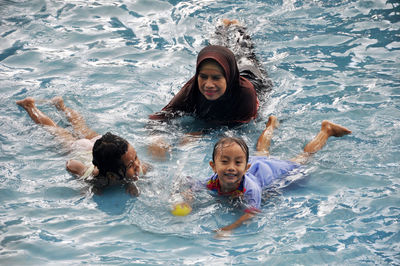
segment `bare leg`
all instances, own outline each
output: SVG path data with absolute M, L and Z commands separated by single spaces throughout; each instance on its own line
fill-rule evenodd
M 70 145 L 72 141 L 76 140 L 75 139 L 69 131 L 56 125 L 56 123 L 47 116 L 36 107 L 34 99 L 30 97 L 28 97 L 24 99 L 16 102 L 16 104 L 17 104 L 25 109 L 33 121 L 38 124 L 42 125 L 47 129 L 53 134 L 58 137 L 66 144 Z
M 65 106 L 63 99 L 59 96 L 52 98 L 52 102 L 56 107 L 57 109 L 64 112 L 67 118 L 73 127 L 74 131 L 78 133 L 80 138 L 81 137 L 88 139 L 91 139 L 99 135 L 99 134 L 94 131 L 87 126 L 85 121 L 83 117 L 76 111 L 72 109 Z
M 296 162 L 302 164 L 306 163 L 311 156 L 318 151 L 322 149 L 322 148 L 326 143 L 329 137 L 333 136 L 336 137 L 341 137 L 348 134 L 352 134 L 350 130 L 340 125 L 331 122 L 324 119 L 321 124 L 321 129 L 319 133 L 304 147 L 304 152 L 300 154 L 296 157 L 291 160 Z
M 240 74 L 251 81 L 256 90 L 258 96 L 259 94 L 261 98 L 269 96 L 267 95 L 272 89 L 272 81 L 269 79 L 268 74 L 258 59 L 255 52 L 255 45 L 247 31 L 246 27 L 239 22 L 236 18 L 231 20 L 225 18 L 218 22 L 214 33 L 210 37 L 210 44 L 224 46 L 230 49 L 234 53 L 238 66 Z
M 279 125 L 278 121 L 276 116 L 270 116 L 266 125 L 266 127 L 259 137 L 256 145 L 257 155 L 263 155 L 268 156 L 269 154 L 269 149 L 274 129 Z

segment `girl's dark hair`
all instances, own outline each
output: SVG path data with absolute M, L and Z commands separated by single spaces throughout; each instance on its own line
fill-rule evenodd
M 121 158 L 128 150 L 128 142 L 124 139 L 120 137 L 109 132 L 106 132 L 100 139 L 96 140 L 92 150 L 93 156 L 93 163 L 99 170 L 99 175 L 105 177 L 108 171 L 118 175 L 122 179 L 125 177 L 126 168 Z
M 215 157 L 217 153 L 217 151 L 227 145 L 234 143 L 238 144 L 245 154 L 246 158 L 246 164 L 248 163 L 249 157 L 249 149 L 247 145 L 243 139 L 235 137 L 223 137 L 225 138 L 221 138 L 214 146 L 212 157 L 213 162 L 215 162 Z

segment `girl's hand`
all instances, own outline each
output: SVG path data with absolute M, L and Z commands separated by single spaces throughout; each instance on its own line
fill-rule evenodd
M 180 142 L 181 147 L 182 146 L 195 141 L 201 138 L 203 134 L 202 132 L 193 132 L 189 133 L 186 133 L 185 135 Z
M 215 233 L 214 238 L 218 239 L 227 238 L 232 235 L 232 230 L 227 229 L 226 231 L 224 228 L 220 228 L 222 229 L 215 230 Z
M 154 158 L 160 160 L 164 160 L 167 158 L 167 154 L 171 151 L 171 145 L 166 142 L 162 137 L 157 137 L 153 138 L 151 143 L 148 147 L 148 153 Z
M 230 235 L 233 230 L 240 226 L 245 222 L 253 218 L 256 215 L 253 213 L 244 213 L 240 218 L 233 223 L 224 227 L 220 229 L 216 230 L 216 234 L 215 237 L 218 238 L 226 237 Z
M 126 192 L 132 196 L 136 197 L 139 196 L 139 191 L 137 187 L 133 182 L 129 182 L 128 184 L 127 182 L 126 188 Z

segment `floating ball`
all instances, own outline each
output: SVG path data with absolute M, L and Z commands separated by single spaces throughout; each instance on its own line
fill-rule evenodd
M 186 203 L 181 203 L 176 205 L 175 205 L 171 213 L 176 216 L 185 216 L 189 214 L 192 210 L 192 208 Z

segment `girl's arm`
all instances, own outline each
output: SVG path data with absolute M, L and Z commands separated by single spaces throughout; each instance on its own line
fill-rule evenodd
M 176 216 L 185 216 L 189 214 L 192 210 L 191 205 L 193 201 L 193 191 L 190 189 L 187 190 L 178 194 L 172 195 L 173 200 L 173 204 L 171 213 Z
M 229 225 L 219 229 L 216 232 L 216 237 L 218 238 L 223 237 L 229 235 L 231 231 L 237 228 L 243 224 L 245 222 L 253 218 L 256 215 L 253 213 L 245 213 L 237 220 L 233 223 Z
M 233 223 L 220 229 L 222 231 L 230 231 L 234 229 L 235 229 L 240 226 L 245 222 L 248 220 L 249 220 L 255 216 L 255 214 L 251 213 L 245 213 L 237 220 Z
M 72 159 L 71 159 L 67 161 L 66 165 L 66 169 L 71 173 L 76 175 L 80 177 L 84 175 L 86 171 L 89 167 L 84 164 L 80 161 Z M 98 173 L 98 170 L 95 166 L 94 169 L 92 173 L 95 177 Z
M 136 183 L 131 182 L 129 183 L 127 183 L 126 188 L 126 192 L 130 195 L 135 197 L 139 196 L 139 191 L 136 185 L 134 184 Z
M 171 145 L 166 142 L 165 139 L 159 136 L 155 137 L 153 137 L 151 138 L 151 142 L 148 147 L 148 153 L 154 158 L 160 160 L 165 160 L 167 157 L 171 150 Z
M 202 131 L 195 131 L 197 132 L 193 132 L 185 133 L 185 134 L 181 141 L 180 140 L 180 145 L 185 145 L 199 139 L 200 138 L 204 135 L 204 132 Z
M 165 161 L 168 155 L 169 154 L 170 154 L 172 149 L 172 145 L 167 142 L 162 136 L 156 136 L 150 138 L 151 143 L 148 146 L 148 154 L 150 154 L 153 158 L 158 160 Z M 205 132 L 199 131 L 198 132 L 194 132 L 186 133 L 182 139 L 179 144 L 181 145 L 185 145 L 201 138 L 204 133 Z
M 87 168 L 83 163 L 77 160 L 76 160 L 70 159 L 72 160 L 68 160 L 66 164 L 66 169 L 71 173 L 80 176 L 82 176 L 85 172 Z

